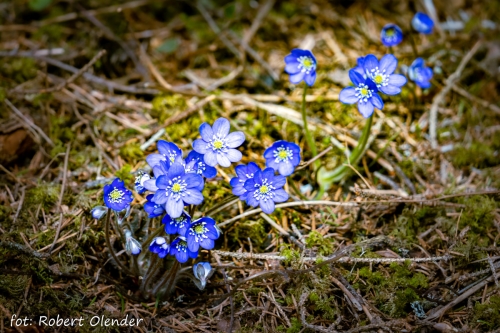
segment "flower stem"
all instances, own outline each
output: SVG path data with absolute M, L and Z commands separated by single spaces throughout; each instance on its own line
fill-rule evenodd
M 304 85 L 303 95 L 302 100 L 302 107 L 301 109 L 302 113 L 302 117 L 304 128 L 306 140 L 313 157 L 317 156 L 317 148 L 315 144 L 314 140 L 309 130 L 308 125 L 306 111 L 306 99 L 307 85 Z M 315 161 L 314 165 L 317 169 L 320 165 L 320 161 Z
M 317 198 L 324 193 L 324 191 L 328 189 L 333 182 L 338 182 L 344 178 L 351 170 L 349 165 L 356 165 L 362 157 L 366 147 L 370 133 L 371 128 L 373 121 L 373 115 L 368 118 L 363 129 L 362 133 L 357 145 L 350 155 L 348 159 L 347 163 L 339 166 L 331 171 L 324 170 L 319 170 L 318 175 L 318 183 L 320 184 L 320 188 L 318 193 Z
M 115 261 L 118 266 L 127 274 L 132 276 L 136 275 L 128 269 L 118 258 L 113 248 L 109 236 L 110 238 L 110 230 L 111 216 L 111 212 L 108 212 L 106 219 L 105 226 L 105 238 L 107 247 L 110 254 Z
M 158 296 L 158 293 L 161 293 L 160 298 L 164 295 L 168 295 L 172 293 L 175 287 L 176 283 L 178 279 L 180 264 L 176 259 L 170 269 L 171 270 L 166 271 L 164 275 L 161 277 L 160 281 L 157 285 L 152 292 L 154 296 Z

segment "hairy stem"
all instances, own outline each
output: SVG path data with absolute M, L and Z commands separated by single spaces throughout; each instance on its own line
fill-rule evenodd
M 108 249 L 112 257 L 115 261 L 118 266 L 127 274 L 132 276 L 134 275 L 118 258 L 112 246 L 110 239 L 110 232 L 111 212 L 108 211 L 105 224 L 105 238 Z
M 153 290 L 152 292 L 154 296 L 157 296 L 159 292 L 161 292 L 161 296 L 165 295 L 169 295 L 174 290 L 176 283 L 178 279 L 178 274 L 180 267 L 180 263 L 175 259 L 172 267 L 167 271 L 165 273 L 161 278 L 159 282 Z
M 302 105 L 301 109 L 302 113 L 302 118 L 304 127 L 305 137 L 308 145 L 313 157 L 317 156 L 317 148 L 315 144 L 315 142 L 309 130 L 308 125 L 306 111 L 306 101 L 307 85 L 304 85 L 303 95 L 302 100 Z M 320 165 L 320 161 L 315 161 L 314 164 L 315 168 L 318 168 Z

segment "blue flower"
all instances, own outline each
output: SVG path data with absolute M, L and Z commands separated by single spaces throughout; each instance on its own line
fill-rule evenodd
M 286 178 L 280 175 L 274 176 L 275 170 L 272 168 L 267 168 L 262 171 L 257 171 L 252 179 L 247 180 L 244 185 L 246 190 L 249 192 L 247 196 L 247 204 L 253 207 L 255 207 L 259 205 L 263 212 L 269 214 L 273 212 L 275 208 L 275 202 L 283 202 L 288 200 L 289 196 L 287 192 L 281 188 L 286 184 Z
M 91 210 L 91 214 L 93 218 L 99 220 L 104 216 L 105 216 L 108 211 L 108 208 L 105 206 L 96 206 Z
M 195 278 L 199 281 L 199 285 L 197 284 L 198 287 L 201 291 L 205 288 L 208 277 L 209 279 L 214 272 L 209 262 L 200 262 L 196 263 L 193 267 L 193 273 Z
M 219 237 L 219 233 L 215 227 L 215 222 L 212 218 L 208 217 L 203 217 L 191 223 L 186 233 L 186 237 L 188 245 L 189 250 L 193 252 L 197 252 L 200 247 L 209 250 L 214 247 L 214 240 Z
M 158 254 L 159 258 L 164 258 L 170 252 L 170 248 L 171 248 L 164 237 L 155 237 L 151 243 L 149 247 L 149 250 L 153 253 Z
M 381 31 L 381 40 L 384 45 L 388 47 L 394 46 L 400 44 L 403 38 L 403 34 L 402 31 L 399 26 L 398 26 L 394 24 L 386 24 Z
M 365 79 L 362 75 L 352 69 L 348 72 L 351 80 L 355 85 L 354 87 L 347 87 L 342 90 L 339 95 L 339 100 L 345 104 L 352 104 L 357 103 L 359 112 L 366 118 L 370 117 L 374 111 L 374 106 L 381 110 L 383 108 L 384 104 L 377 92 L 378 90 L 376 84 L 369 78 Z
M 431 85 L 430 81 L 433 76 L 433 72 L 431 68 L 425 66 L 425 61 L 421 58 L 416 58 L 408 69 L 408 75 L 410 79 L 416 83 L 420 87 L 425 89 L 430 87 Z
M 185 263 L 189 258 L 196 258 L 198 254 L 198 252 L 189 251 L 188 244 L 185 237 L 179 236 L 171 243 L 170 248 L 170 255 L 175 256 L 177 260 L 181 263 Z
M 414 16 L 411 22 L 413 28 L 417 31 L 424 34 L 431 34 L 434 26 L 434 23 L 432 19 L 427 15 L 421 12 L 417 12 Z
M 137 174 L 135 181 L 135 189 L 138 194 L 143 194 L 146 190 L 146 188 L 144 186 L 144 182 L 151 179 L 150 175 L 142 171 L 139 171 Z
M 143 207 L 146 212 L 148 213 L 148 217 L 150 218 L 154 218 L 163 215 L 165 212 L 164 206 L 152 202 L 152 200 L 154 196 L 153 194 L 150 194 L 146 197 L 147 201 Z
M 295 168 L 300 162 L 301 159 L 300 154 L 300 148 L 296 143 L 288 142 L 283 140 L 279 140 L 274 143 L 271 147 L 267 148 L 264 153 L 264 157 L 266 160 L 266 167 L 270 167 L 279 172 L 283 176 L 288 176 L 292 174 Z
M 185 167 L 187 173 L 192 172 L 196 173 L 205 177 L 206 178 L 212 178 L 216 176 L 217 172 L 216 168 L 210 166 L 205 163 L 203 155 L 193 150 L 188 155 L 185 161 L 186 166 Z
M 317 63 L 316 59 L 311 51 L 307 50 L 297 49 L 293 49 L 289 55 L 284 58 L 285 64 L 285 71 L 290 75 L 289 79 L 291 83 L 296 84 L 300 83 L 303 79 L 307 85 L 311 86 L 315 83 L 316 77 L 316 69 Z
M 162 205 L 165 204 L 165 210 L 173 219 L 181 216 L 185 203 L 188 204 L 199 205 L 203 200 L 203 196 L 198 187 L 203 182 L 203 178 L 199 175 L 194 173 L 186 173 L 183 165 L 179 163 L 173 163 L 166 175 L 162 175 L 156 179 L 156 187 L 158 188 L 152 200 L 154 203 Z
M 244 186 L 244 183 L 249 179 L 253 178 L 256 171 L 260 171 L 261 170 L 258 165 L 254 162 L 249 162 L 248 165 L 239 165 L 235 167 L 235 172 L 236 170 L 237 177 L 235 177 L 230 180 L 230 184 L 232 187 L 232 194 L 239 196 L 239 199 L 243 201 L 246 200 L 247 195 L 247 191 Z
M 114 178 L 116 179 L 110 184 L 105 185 L 103 190 L 104 194 L 104 202 L 107 207 L 117 212 L 124 210 L 129 207 L 133 199 L 132 192 L 125 187 L 123 181 L 118 178 Z
M 169 161 L 165 160 L 161 160 L 153 167 L 153 171 L 154 177 L 144 181 L 143 184 L 144 188 L 149 191 L 155 192 L 159 189 L 156 185 L 156 181 L 160 176 L 167 175 L 169 169 L 171 164 Z
M 165 226 L 165 232 L 168 234 L 179 234 L 180 236 L 184 236 L 191 222 L 191 217 L 184 210 L 182 214 L 179 218 L 173 218 L 167 214 L 163 217 L 162 222 Z
M 182 157 L 182 153 L 181 149 L 177 147 L 174 143 L 165 141 L 160 139 L 157 144 L 157 148 L 160 153 L 154 153 L 147 156 L 146 159 L 147 163 L 150 165 L 151 169 L 161 161 L 167 161 L 171 164 L 175 162 L 178 157 Z
M 364 65 L 365 57 L 361 57 L 357 58 L 357 66 L 354 68 L 352 69 L 362 75 L 365 79 L 366 78 L 366 74 L 365 72 Z
M 224 167 L 229 167 L 231 163 L 240 161 L 242 157 L 242 153 L 235 148 L 239 147 L 245 140 L 245 135 L 240 131 L 229 133 L 230 128 L 230 124 L 228 120 L 224 118 L 219 118 L 214 123 L 212 128 L 208 123 L 203 123 L 199 128 L 202 139 L 195 140 L 193 144 L 193 149 L 200 154 L 204 155 L 204 162 L 209 166 L 214 167 L 218 164 Z
M 132 237 L 132 234 L 130 230 L 126 230 L 125 232 L 126 244 L 126 251 L 127 253 L 132 255 L 136 255 L 140 254 L 142 250 L 142 246 L 141 245 L 136 239 Z
M 375 84 L 378 90 L 388 95 L 394 95 L 401 92 L 401 88 L 407 81 L 404 75 L 398 74 L 393 74 L 397 67 L 398 61 L 392 54 L 388 54 L 382 57 L 380 63 L 375 56 L 370 54 L 364 58 L 363 65 L 365 71 L 366 77 L 372 80 Z

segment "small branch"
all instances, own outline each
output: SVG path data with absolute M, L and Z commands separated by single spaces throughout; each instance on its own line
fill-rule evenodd
M 296 169 L 296 171 L 299 170 L 303 169 L 310 165 L 310 164 L 314 162 L 326 154 L 331 150 L 334 148 L 331 145 L 324 150 L 319 153 L 314 157 L 307 161 L 300 164 L 299 165 Z
M 17 243 L 6 241 L 0 241 L 0 247 L 6 247 L 12 249 L 17 250 L 26 254 L 31 255 L 39 259 L 43 259 L 49 257 L 50 255 L 45 253 L 41 253 L 37 251 L 32 250 L 23 245 Z

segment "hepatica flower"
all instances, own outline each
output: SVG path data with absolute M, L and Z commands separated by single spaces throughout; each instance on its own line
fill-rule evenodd
M 136 239 L 132 237 L 132 234 L 130 230 L 126 230 L 125 232 L 126 244 L 126 251 L 128 254 L 135 255 L 139 255 L 142 250 L 141 244 Z
M 157 204 L 151 201 L 153 200 L 154 194 L 150 194 L 146 197 L 147 201 L 144 205 L 144 210 L 148 213 L 148 217 L 150 218 L 154 218 L 163 215 L 165 212 L 164 206 L 162 205 Z
M 91 211 L 91 213 L 92 217 L 98 220 L 99 220 L 104 216 L 105 216 L 108 211 L 108 207 L 104 206 L 95 206 Z
M 290 75 L 289 79 L 292 84 L 297 84 L 304 80 L 307 85 L 311 86 L 315 83 L 316 77 L 316 67 L 317 63 L 316 59 L 311 51 L 307 50 L 297 49 L 293 49 L 289 55 L 284 58 L 285 64 L 285 71 Z
M 173 219 L 181 216 L 185 204 L 190 204 L 199 205 L 203 200 L 203 196 L 198 187 L 203 182 L 203 178 L 199 175 L 194 173 L 186 173 L 183 165 L 179 163 L 173 163 L 166 175 L 162 175 L 156 179 L 156 187 L 158 188 L 152 200 L 154 203 L 162 205 L 165 204 L 165 210 Z
M 132 201 L 133 201 L 132 192 L 124 187 L 124 182 L 117 177 L 113 182 L 104 186 L 104 202 L 107 207 L 117 212 L 122 211 L 129 207 Z
M 153 253 L 158 254 L 159 258 L 164 258 L 170 251 L 170 247 L 165 238 L 163 237 L 158 237 L 154 238 L 149 247 L 149 250 Z
M 168 234 L 178 234 L 184 236 L 191 222 L 191 216 L 184 211 L 178 218 L 173 218 L 167 214 L 163 217 L 162 222 L 165 226 L 165 232 Z
M 229 133 L 230 127 L 229 121 L 224 118 L 219 118 L 214 122 L 213 127 L 206 123 L 202 124 L 199 129 L 202 138 L 194 141 L 193 148 L 196 152 L 203 155 L 203 161 L 209 166 L 214 167 L 218 164 L 224 167 L 229 167 L 231 163 L 240 161 L 242 157 L 242 153 L 235 148 L 239 147 L 245 140 L 245 135 L 240 131 Z
M 397 74 L 393 74 L 399 61 L 391 54 L 386 55 L 381 58 L 380 63 L 374 55 L 370 54 L 364 58 L 363 64 L 367 78 L 371 79 L 375 84 L 378 90 L 388 95 L 394 95 L 401 92 L 401 88 L 407 81 L 404 75 Z
M 196 173 L 205 177 L 206 178 L 212 178 L 216 176 L 217 172 L 216 168 L 210 166 L 205 163 L 203 155 L 193 150 L 188 155 L 185 161 L 186 166 L 185 167 L 187 173 L 192 172 Z
M 188 244 L 185 237 L 179 236 L 171 243 L 170 248 L 170 255 L 175 256 L 177 260 L 181 263 L 185 263 L 189 258 L 196 258 L 198 254 L 198 252 L 189 251 Z
M 411 22 L 413 28 L 420 33 L 427 34 L 431 34 L 434 26 L 434 22 L 433 21 L 429 16 L 424 13 L 420 12 L 417 12 L 414 16 Z
M 408 69 L 408 75 L 410 79 L 416 83 L 420 87 L 425 89 L 430 87 L 431 85 L 430 81 L 433 76 L 433 72 L 431 68 L 425 66 L 425 61 L 421 58 L 416 58 Z
M 235 177 L 230 180 L 230 184 L 232 187 L 232 194 L 239 196 L 239 199 L 243 201 L 246 200 L 247 194 L 248 193 L 244 186 L 245 182 L 249 179 L 253 178 L 255 173 L 256 172 L 261 170 L 258 165 L 254 162 L 249 162 L 248 165 L 239 165 L 235 167 L 235 172 L 236 170 L 237 177 Z
M 144 182 L 151 179 L 150 175 L 142 171 L 139 171 L 136 177 L 135 182 L 135 189 L 137 193 L 141 194 L 145 192 L 146 190 L 146 188 L 144 186 Z
M 403 38 L 403 34 L 402 31 L 399 26 L 398 26 L 394 24 L 386 24 L 381 31 L 381 40 L 384 45 L 388 47 L 394 46 L 400 44 Z
M 295 168 L 300 162 L 301 159 L 300 154 L 300 148 L 296 143 L 289 142 L 282 140 L 276 141 L 276 142 L 264 152 L 264 156 L 266 160 L 266 167 L 270 167 L 279 172 L 283 176 L 288 176 L 292 174 Z
M 181 149 L 177 147 L 174 143 L 165 141 L 160 139 L 157 144 L 157 148 L 160 153 L 149 154 L 146 158 L 147 163 L 153 168 L 154 166 L 158 165 L 160 161 L 168 161 L 169 165 L 175 162 L 176 158 L 182 157 L 182 153 Z
M 204 289 L 206 285 L 207 279 L 210 278 L 214 271 L 211 266 L 208 262 L 199 262 L 193 266 L 193 273 L 195 278 L 199 281 L 199 285 L 197 284 L 200 290 Z
M 272 168 L 267 168 L 262 171 L 257 171 L 252 179 L 246 180 L 244 187 L 249 192 L 247 195 L 247 204 L 253 207 L 260 206 L 263 212 L 269 214 L 273 212 L 275 208 L 275 202 L 283 202 L 289 199 L 289 195 L 282 187 L 285 185 L 286 181 L 285 177 L 280 175 L 275 176 L 275 170 Z
M 187 231 L 185 236 L 187 241 L 189 250 L 196 253 L 199 249 L 201 247 L 208 250 L 213 249 L 214 245 L 214 240 L 219 237 L 219 233 L 215 227 L 215 222 L 212 218 L 208 217 L 203 217 L 193 222 L 192 222 Z
M 340 92 L 339 99 L 343 104 L 352 104 L 357 103 L 358 109 L 362 116 L 366 118 L 370 117 L 374 111 L 374 106 L 381 110 L 383 108 L 384 104 L 377 92 L 378 91 L 377 86 L 370 78 L 365 78 L 353 69 L 349 71 L 350 80 L 354 83 L 354 87 L 349 87 L 345 88 Z

